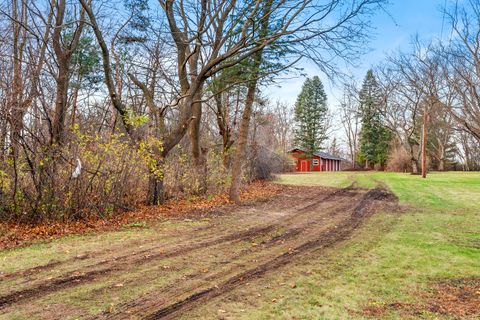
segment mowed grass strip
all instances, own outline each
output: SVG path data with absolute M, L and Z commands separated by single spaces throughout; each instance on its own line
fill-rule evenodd
M 257 281 L 251 282 L 222 299 L 208 304 L 183 318 L 211 319 L 215 316 L 238 319 L 362 319 L 372 317 L 386 319 L 402 319 L 408 316 L 405 309 L 387 308 L 390 304 L 428 304 L 428 296 L 434 282 L 451 279 L 480 278 L 480 173 L 430 173 L 427 179 L 408 174 L 373 172 L 339 172 L 331 173 L 286 174 L 278 176 L 277 182 L 285 184 L 345 186 L 355 181 L 359 187 L 371 188 L 379 184 L 387 185 L 400 199 L 401 212 L 382 212 L 372 217 L 348 240 L 332 248 L 314 253 Z M 449 316 L 421 309 L 413 318 L 450 319 Z M 364 310 L 373 307 L 380 307 L 381 313 L 370 315 Z

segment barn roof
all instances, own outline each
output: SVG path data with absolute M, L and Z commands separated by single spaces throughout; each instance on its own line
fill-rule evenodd
M 324 159 L 337 160 L 343 160 L 343 159 L 337 156 L 335 156 L 325 152 L 319 151 L 320 152 L 315 152 L 314 155 L 318 156 Z
M 337 156 L 332 155 L 326 152 L 320 151 L 316 152 L 315 151 L 314 155 L 320 157 L 324 159 L 337 160 L 343 161 L 343 159 Z M 303 150 L 298 148 L 295 148 L 288 152 L 290 152 L 291 153 L 297 151 L 304 152 Z

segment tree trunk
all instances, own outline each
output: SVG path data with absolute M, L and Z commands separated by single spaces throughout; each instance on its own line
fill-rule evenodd
M 193 118 L 189 126 L 189 135 L 194 163 L 194 166 L 199 185 L 198 193 L 202 195 L 206 194 L 207 190 L 207 176 L 208 174 L 206 156 L 206 149 L 201 148 L 200 135 L 200 130 L 202 114 L 202 101 L 201 103 L 202 95 L 200 88 L 194 96 L 192 107 L 192 114 Z
M 439 160 L 438 167 L 438 171 L 445 171 L 445 160 L 446 159 L 442 158 L 440 159 Z
M 0 125 L 0 161 L 2 161 L 5 159 L 6 151 L 7 139 L 6 141 L 7 133 L 7 123 L 6 121 L 2 121 Z
M 67 97 L 69 82 L 69 61 L 65 61 L 62 57 L 59 62 L 59 67 L 57 79 L 56 78 L 57 84 L 54 120 L 53 119 L 52 132 L 51 143 L 61 145 L 64 139 L 65 119 L 67 108 Z
M 437 137 L 438 147 L 438 161 L 439 161 L 437 169 L 439 171 L 445 171 L 445 147 L 443 143 L 440 138 Z
M 426 178 L 427 172 L 427 157 L 426 153 L 427 137 L 427 112 L 425 108 L 424 115 L 423 124 L 422 135 L 423 139 L 422 140 L 422 178 Z
M 237 146 L 234 158 L 232 162 L 232 180 L 229 192 L 229 196 L 232 201 L 236 202 L 240 202 L 240 189 L 242 177 L 242 165 L 245 158 L 245 153 L 248 139 L 249 127 L 253 104 L 255 99 L 255 94 L 257 83 L 256 79 L 248 83 L 248 88 L 247 95 L 240 125 L 239 134 L 238 139 Z
M 64 21 L 67 3 L 66 0 L 59 0 L 56 5 L 56 11 L 55 28 L 52 37 L 52 46 L 57 60 L 58 70 L 56 78 L 56 89 L 55 112 L 52 126 L 51 139 L 51 144 L 62 145 L 64 138 L 64 134 L 66 122 L 66 115 L 68 104 L 68 93 L 70 77 L 70 68 L 72 55 L 78 46 L 84 25 L 84 9 L 81 9 L 78 18 L 78 25 L 72 35 L 71 41 L 65 41 L 62 36 L 66 28 Z
M 231 162 L 230 151 L 230 147 L 226 148 L 225 149 L 225 145 L 222 150 L 222 161 L 224 168 L 228 170 L 230 168 Z
M 26 10 L 25 2 L 21 1 L 21 11 L 19 14 L 17 1 L 12 1 L 12 9 L 13 49 L 13 75 L 10 102 L 10 113 L 9 117 L 11 132 L 11 154 L 15 160 L 19 153 L 19 145 L 24 124 L 23 119 L 25 111 L 24 109 L 23 96 L 24 88 L 22 71 L 23 57 L 23 52 L 26 44 L 25 35 L 25 30 L 27 29 L 21 27 L 21 23 L 26 24 L 24 10 Z M 15 184 L 15 188 L 14 192 L 16 192 L 16 182 Z
M 164 188 L 164 181 L 163 177 L 159 177 L 155 175 L 151 175 L 149 178 L 149 182 L 148 193 L 147 197 L 149 206 L 150 205 L 156 205 L 163 204 L 165 201 Z
M 263 48 L 260 48 L 252 57 L 253 64 L 251 69 L 250 80 L 247 85 L 247 95 L 240 125 L 237 147 L 236 150 L 232 165 L 232 181 L 229 192 L 230 201 L 240 202 L 240 190 L 242 175 L 242 164 L 244 160 L 248 137 L 250 120 L 257 87 L 258 79 L 263 58 Z M 260 22 L 260 35 L 264 35 L 268 33 L 270 12 L 272 7 L 273 0 L 266 0 L 264 3 L 264 18 Z
M 258 155 L 257 150 L 257 125 L 255 117 L 255 113 L 253 116 L 253 126 L 251 134 L 251 137 L 250 142 L 251 140 L 250 149 L 250 157 L 249 159 L 250 169 L 249 171 L 251 175 L 255 175 L 255 162 L 257 158 Z
M 470 162 L 471 164 L 470 149 L 468 144 L 468 140 L 465 136 L 464 140 L 464 144 L 465 160 L 465 171 L 470 171 Z
M 147 203 L 150 205 L 157 205 L 165 203 L 164 182 L 164 159 L 162 158 L 158 160 L 155 168 L 155 172 L 151 172 L 149 178 L 148 190 L 147 197 Z
M 414 158 L 412 156 L 411 160 L 412 172 L 412 174 L 417 174 L 419 173 L 418 166 L 418 161 Z
M 19 153 L 20 143 L 22 137 L 22 133 L 24 125 L 23 120 L 24 113 L 23 111 L 23 107 L 16 103 L 12 107 L 13 109 L 10 116 L 11 140 L 11 152 L 12 156 L 16 157 Z
M 24 90 L 22 73 L 23 53 L 25 42 L 20 26 L 17 14 L 17 2 L 13 0 L 13 15 L 14 19 L 13 28 L 14 32 L 13 51 L 13 86 L 12 90 L 10 118 L 11 138 L 11 149 L 10 153 L 12 160 L 14 172 L 13 191 L 13 197 L 14 210 L 16 210 L 16 195 L 18 188 L 18 168 L 17 163 L 20 151 L 20 142 L 22 137 L 22 133 L 24 125 L 23 118 L 25 113 L 23 101 L 23 88 Z M 22 2 L 22 12 L 21 16 L 23 16 L 24 2 Z
M 74 91 L 73 96 L 72 103 L 71 122 L 71 127 L 73 128 L 76 122 L 77 107 L 78 101 L 78 96 L 80 88 L 80 85 L 82 77 L 79 75 L 77 79 L 77 85 Z
M 222 101 L 222 94 L 215 94 L 214 98 L 216 105 L 217 111 L 216 109 L 216 114 L 217 124 L 219 129 L 219 133 L 222 137 L 222 161 L 225 169 L 229 170 L 230 166 L 230 149 L 234 142 L 231 138 L 231 131 L 228 118 L 229 107 L 224 105 Z

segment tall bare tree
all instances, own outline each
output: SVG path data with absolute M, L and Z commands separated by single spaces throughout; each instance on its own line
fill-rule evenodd
M 353 169 L 356 169 L 357 158 L 359 137 L 361 127 L 360 106 L 358 99 L 358 91 L 355 84 L 345 84 L 343 96 L 340 102 L 340 113 L 341 111 L 340 119 L 344 132 L 351 164 Z
M 480 38 L 480 1 L 476 0 L 468 0 L 445 11 L 446 16 L 450 19 L 453 37 L 450 45 L 443 47 L 440 51 L 444 57 L 443 72 L 449 86 L 455 90 L 457 94 L 457 98 L 449 108 L 450 113 L 455 120 L 468 132 L 480 140 L 480 96 L 479 92 L 480 84 L 480 43 L 478 39 Z
M 72 57 L 78 46 L 85 23 L 84 16 L 84 10 L 82 7 L 78 8 L 71 8 L 70 13 L 79 10 L 78 16 L 68 16 L 66 11 L 67 9 L 67 4 L 66 0 L 59 0 L 54 3 L 55 11 L 55 23 L 52 36 L 52 44 L 54 51 L 58 70 L 55 79 L 57 85 L 56 94 L 54 117 L 52 125 L 51 143 L 61 144 L 63 142 L 68 105 L 68 95 L 70 79 L 72 74 L 71 65 Z

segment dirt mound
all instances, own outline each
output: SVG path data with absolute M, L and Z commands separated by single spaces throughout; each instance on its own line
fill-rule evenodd
M 376 189 L 372 189 L 368 194 L 370 198 L 374 200 L 385 201 L 395 201 L 399 199 L 393 194 L 393 193 L 386 189 L 382 188 L 374 188 Z

